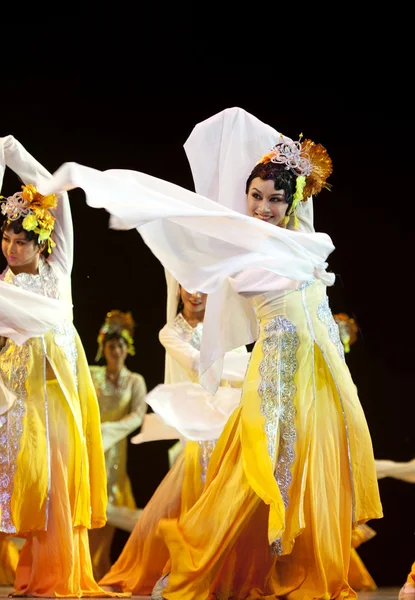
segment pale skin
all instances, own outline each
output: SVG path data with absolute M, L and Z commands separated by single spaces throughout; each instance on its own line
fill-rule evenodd
M 180 292 L 183 305 L 182 315 L 189 324 L 190 326 L 195 327 L 204 320 L 207 297 L 208 295 L 200 292 L 190 293 L 183 288 L 180 288 Z
M 27 240 L 25 232 L 16 234 L 11 227 L 3 232 L 2 241 L 2 252 L 6 259 L 9 267 L 15 275 L 25 273 L 34 275 L 38 273 L 39 257 L 45 247 L 45 243 L 38 245 L 35 240 Z
M 248 213 L 250 216 L 277 226 L 286 227 L 282 222 L 288 210 L 288 204 L 286 200 L 286 192 L 282 189 L 277 190 L 275 189 L 273 180 L 264 180 L 258 177 L 251 180 L 247 195 Z
M 105 342 L 103 351 L 106 362 L 106 378 L 114 384 L 116 385 L 121 371 L 124 366 L 128 353 L 128 348 L 126 342 L 121 338 L 114 338 Z
M 2 252 L 6 259 L 8 265 L 12 272 L 16 275 L 23 273 L 34 275 L 38 274 L 39 261 L 40 255 L 44 249 L 45 243 L 38 245 L 36 240 L 27 240 L 25 233 L 23 232 L 17 234 L 10 228 L 3 231 L 2 242 Z M 48 360 L 46 360 L 46 380 L 56 379 L 56 376 Z

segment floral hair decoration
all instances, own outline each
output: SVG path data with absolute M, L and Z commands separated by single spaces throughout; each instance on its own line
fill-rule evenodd
M 343 345 L 345 353 L 350 352 L 350 346 L 357 340 L 358 330 L 358 326 L 355 320 L 347 315 L 346 313 L 339 313 L 333 315 L 336 322 L 339 328 L 339 332 L 341 341 Z
M 6 198 L 0 195 L 1 211 L 9 223 L 22 218 L 22 227 L 27 231 L 34 231 L 38 236 L 38 244 L 47 240 L 47 249 L 50 254 L 55 244 L 51 237 L 55 222 L 55 217 L 49 210 L 56 208 L 58 200 L 55 194 L 44 196 L 40 193 L 34 185 L 31 184 L 22 186 L 22 192 L 17 192 L 13 195 Z
M 113 310 L 108 312 L 105 321 L 101 327 L 97 338 L 98 344 L 98 349 L 95 361 L 99 361 L 103 354 L 103 350 L 106 337 L 112 334 L 117 334 L 127 343 L 127 350 L 129 355 L 135 355 L 135 350 L 133 338 L 135 328 L 135 324 L 131 312 L 125 313 L 118 310 Z
M 333 171 L 332 161 L 325 148 L 320 144 L 316 144 L 312 141 L 308 139 L 301 141 L 303 137 L 301 133 L 299 141 L 282 141 L 275 145 L 267 154 L 263 156 L 259 162 L 265 163 L 272 162 L 276 164 L 285 165 L 286 170 L 291 170 L 296 176 L 296 187 L 289 213 L 284 219 L 284 224 L 287 224 L 292 215 L 294 218 L 294 226 L 298 228 L 298 221 L 296 213 L 296 209 L 301 201 L 307 201 L 310 196 L 316 195 L 324 188 L 331 190 L 331 186 L 326 181 Z

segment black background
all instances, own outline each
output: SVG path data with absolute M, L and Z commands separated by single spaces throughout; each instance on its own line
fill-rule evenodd
M 332 193 L 324 191 L 315 201 L 315 230 L 330 233 L 336 248 L 329 260 L 331 269 L 338 275 L 336 285 L 329 290 L 332 310 L 355 316 L 360 328 L 359 338 L 347 358 L 371 431 L 376 458 L 406 461 L 415 457 L 414 430 L 414 250 L 414 121 L 410 107 L 373 89 L 361 94 L 358 88 L 290 90 L 276 81 L 248 79 L 246 69 L 217 72 L 172 75 L 166 68 L 141 78 L 138 89 L 132 78 L 113 85 L 103 78 L 87 85 L 79 80 L 9 80 L 1 101 L 0 135 L 12 134 L 51 172 L 67 161 L 80 162 L 99 169 L 125 168 L 143 171 L 192 189 L 192 178 L 182 145 L 196 123 L 226 108 L 238 105 L 295 140 L 300 133 L 326 146 L 333 160 Z M 81 189 L 70 193 L 75 232 L 75 253 L 73 275 L 74 318 L 90 363 L 94 362 L 97 333 L 108 309 L 132 310 L 136 323 L 136 356 L 128 358 L 128 367 L 143 374 L 150 389 L 163 380 L 164 354 L 156 335 L 165 322 L 166 291 L 163 269 L 136 232 L 109 231 L 107 213 L 87 207 Z M 414 544 L 415 485 L 387 479 L 379 481 L 385 517 L 369 524 L 377 531 L 377 536 L 358 550 L 379 586 L 401 586 L 415 557 Z M 166 472 L 168 442 L 161 442 L 129 447 L 129 470 L 138 506 L 144 506 Z M 7 171 L 2 190 L 3 195 L 13 194 L 20 185 L 13 173 Z M 119 531 L 113 549 L 113 558 L 118 554 L 127 535 Z

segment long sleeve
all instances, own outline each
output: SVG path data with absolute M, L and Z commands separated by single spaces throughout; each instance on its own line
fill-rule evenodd
M 130 412 L 118 421 L 108 421 L 101 424 L 101 430 L 102 434 L 104 451 L 106 451 L 140 427 L 143 421 L 147 408 L 147 404 L 145 400 L 147 389 L 144 378 L 140 374 L 132 373 L 131 395 Z
M 72 303 L 39 295 L 4 282 L 0 280 L 0 335 L 11 339 L 18 344 L 23 344 L 27 339 L 43 334 L 62 321 L 65 317 L 70 315 L 72 310 Z
M 1 171 L 4 171 L 5 166 L 10 168 L 15 172 L 25 185 L 32 184 L 39 188 L 44 183 L 53 177 L 22 145 L 22 144 L 11 135 L 1 138 L 1 148 L 0 159 L 2 163 Z M 71 213 L 68 196 L 66 192 L 58 193 L 58 207 L 53 212 L 56 220 L 52 236 L 56 245 L 48 262 L 58 264 L 64 275 L 70 275 L 73 263 L 73 227 Z
M 160 341 L 168 354 L 181 365 L 188 375 L 190 381 L 196 382 L 198 381 L 200 362 L 200 351 L 195 348 L 188 342 L 182 339 L 178 333 L 171 327 L 167 325 L 160 331 L 159 336 Z M 229 383 L 242 381 L 246 370 L 249 358 L 249 354 L 239 348 L 225 354 L 222 375 L 222 380 L 228 381 Z

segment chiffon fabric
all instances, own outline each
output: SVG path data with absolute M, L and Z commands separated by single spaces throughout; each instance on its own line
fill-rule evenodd
M 26 539 L 19 557 L 14 585 L 16 596 L 70 597 L 114 595 L 103 591 L 93 578 L 88 539 L 88 528 L 103 527 L 106 521 L 107 490 L 98 403 L 82 344 L 72 322 L 71 275 L 73 256 L 73 231 L 69 202 L 66 194 L 61 194 L 55 212 L 56 220 L 53 235 L 56 246 L 48 261 L 40 257 L 37 275 L 15 274 L 8 267 L 1 277 L 1 302 L 16 303 L 6 314 L 0 313 L 0 333 L 8 338 L 0 353 L 0 378 L 4 387 L 11 393 L 12 401 L 0 417 L 0 532 Z M 38 185 L 39 181 L 52 176 L 11 136 L 1 139 L 1 156 L 25 183 Z M 55 379 L 48 379 L 48 366 L 53 372 Z
M 235 408 L 210 456 L 203 491 L 197 501 L 177 518 L 162 519 L 158 529 L 168 548 L 171 561 L 167 586 L 161 594 L 168 600 L 204 600 L 215 597 L 244 599 L 285 597 L 291 600 L 357 597 L 348 582 L 352 527 L 382 516 L 373 451 L 366 420 L 345 360 L 342 344 L 329 305 L 326 288 L 335 278 L 326 272 L 326 259 L 334 247 L 326 234 L 288 231 L 250 218 L 176 186 L 133 171 L 99 172 L 71 162 L 60 168 L 46 191 L 83 187 L 90 206 L 104 208 L 112 215 L 111 226 L 120 229 L 136 228 L 163 266 L 189 291 L 198 290 L 209 294 L 205 317 L 198 379 L 210 393 L 220 386 L 224 352 L 257 339 L 245 377 L 240 404 Z M 229 324 L 239 326 L 231 332 Z
M 133 373 L 124 366 L 121 370 L 116 386 L 106 378 L 106 366 L 89 366 L 98 399 L 105 454 L 105 462 L 107 481 L 108 501 L 111 507 L 120 507 L 135 511 L 136 505 L 130 480 L 127 473 L 127 436 L 141 426 L 147 407 L 145 400 L 146 392 L 146 386 L 144 378 L 139 373 Z M 110 552 L 115 529 L 112 524 L 108 523 L 102 528 L 90 531 L 89 537 L 94 576 L 97 581 L 107 573 L 111 566 Z
M 157 386 L 147 396 L 145 400 L 153 406 L 159 405 L 167 409 L 179 405 L 190 408 L 195 401 L 208 397 L 215 401 L 218 406 L 217 414 L 222 415 L 220 419 L 220 430 L 213 431 L 210 427 L 210 438 L 202 441 L 187 441 L 179 452 L 176 460 L 144 509 L 131 534 L 120 556 L 110 570 L 99 583 L 117 589 L 129 591 L 136 595 L 150 594 L 160 578 L 169 571 L 169 553 L 164 540 L 157 535 L 158 524 L 162 518 L 174 519 L 186 513 L 199 497 L 203 488 L 209 459 L 215 444 L 215 436 L 219 437 L 225 421 L 223 413 L 233 412 L 229 406 L 229 398 L 240 400 L 240 389 L 247 366 L 249 355 L 244 347 L 225 356 L 225 364 L 229 367 L 223 374 L 223 379 L 216 395 L 211 397 L 197 382 L 201 342 L 203 338 L 204 325 L 200 323 L 194 328 L 189 325 L 180 312 L 164 326 L 159 335 L 160 340 L 165 349 L 168 360 L 168 379 L 170 383 Z M 149 431 L 147 439 L 162 439 L 164 432 L 171 436 L 171 428 L 161 429 L 156 423 Z

